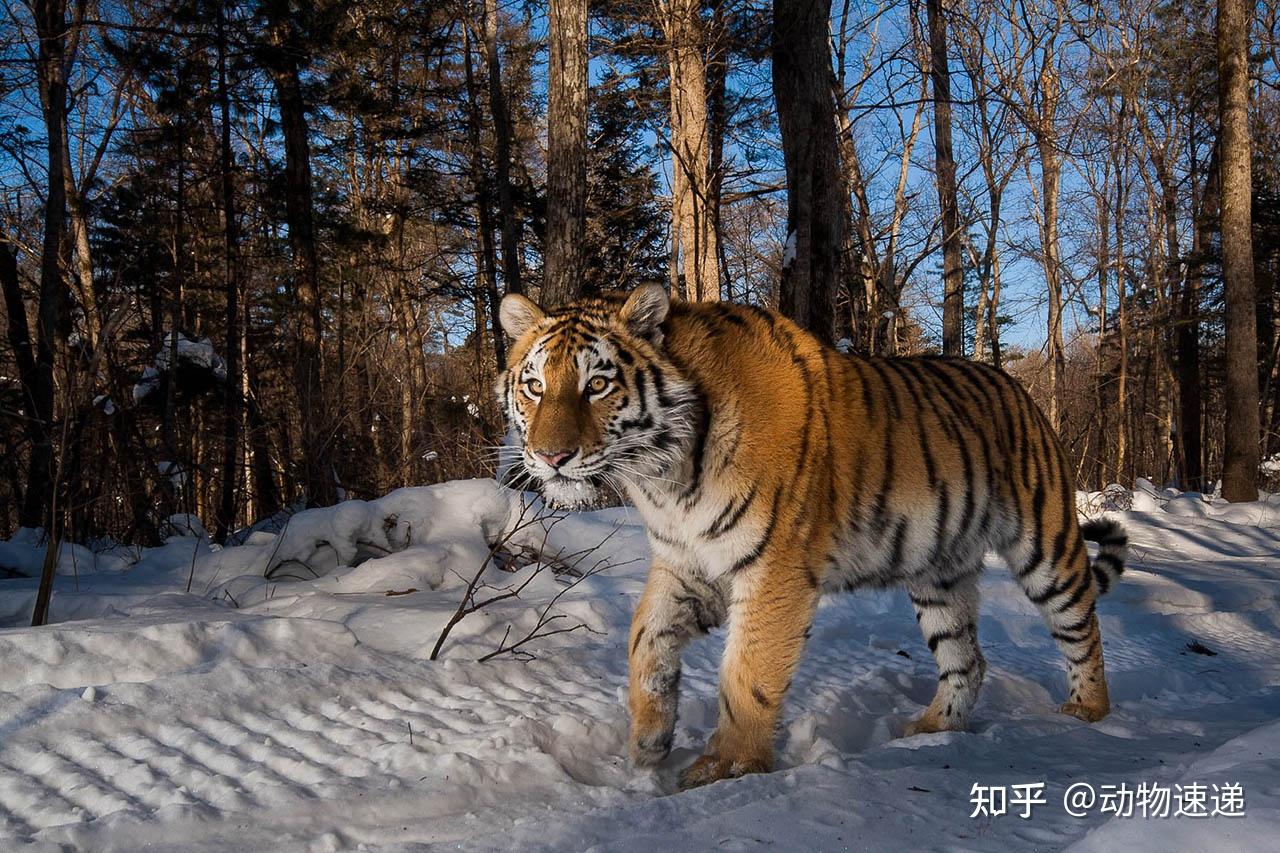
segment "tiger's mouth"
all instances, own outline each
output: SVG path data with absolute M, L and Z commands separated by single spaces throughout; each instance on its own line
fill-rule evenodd
M 542 495 L 547 504 L 554 509 L 567 510 L 578 510 L 597 507 L 602 496 L 601 480 L 596 476 L 588 476 L 576 478 L 560 473 L 556 473 L 544 479 L 538 478 Z

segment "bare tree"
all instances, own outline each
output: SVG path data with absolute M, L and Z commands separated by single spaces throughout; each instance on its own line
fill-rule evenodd
M 1004 225 L 1004 200 L 1010 184 L 1022 166 L 1027 153 L 1025 133 L 1018 125 L 1013 111 L 998 89 L 999 79 L 1018 73 L 1010 66 L 1020 61 L 1020 56 L 1002 50 L 993 35 L 996 10 L 982 0 L 977 0 L 953 32 L 953 41 L 973 91 L 972 118 L 961 122 L 961 134 L 969 138 L 982 174 L 987 216 L 982 217 L 978 199 L 971 202 L 977 217 L 982 218 L 986 238 L 981 250 L 966 239 L 971 261 L 977 272 L 978 300 L 976 307 L 973 358 L 1002 366 L 999 313 L 1001 297 L 1001 229 Z
M 1030 0 L 1018 0 L 1006 9 L 1011 32 L 1015 34 L 1017 59 L 1014 64 L 1017 73 L 1002 80 L 1014 95 L 1019 116 L 1032 138 L 1040 171 L 1038 187 L 1027 164 L 1027 179 L 1037 206 L 1033 213 L 1040 236 L 1039 259 L 1045 279 L 1047 295 L 1047 365 L 1050 390 L 1048 416 L 1056 430 L 1062 423 L 1063 378 L 1065 370 L 1063 271 L 1061 243 L 1059 228 L 1063 149 L 1059 133 L 1059 108 L 1063 98 L 1060 39 L 1066 32 L 1066 12 L 1062 0 L 1052 0 L 1046 10 Z
M 958 210 L 956 168 L 952 146 L 952 111 L 950 73 L 948 63 L 947 26 L 943 0 L 926 0 L 930 60 L 929 64 L 933 98 L 936 180 L 941 219 L 944 289 L 942 338 L 944 355 L 959 356 L 964 355 L 964 282 L 961 250 L 963 237 Z

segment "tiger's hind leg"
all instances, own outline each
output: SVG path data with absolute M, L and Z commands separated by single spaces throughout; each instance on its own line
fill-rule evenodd
M 907 589 L 925 640 L 935 658 L 939 672 L 938 686 L 934 698 L 921 717 L 907 725 L 904 736 L 963 729 L 977 700 L 987 668 L 977 640 L 978 594 L 978 564 L 951 580 L 908 582 Z
M 1103 662 L 1101 637 L 1096 611 L 1097 592 L 1082 539 L 1073 514 L 1064 520 L 1065 529 L 1048 538 L 1048 550 L 1028 543 L 1006 556 L 1023 590 L 1041 612 L 1057 645 L 1067 661 L 1069 698 L 1060 708 L 1061 712 L 1094 723 L 1109 713 L 1109 698 Z

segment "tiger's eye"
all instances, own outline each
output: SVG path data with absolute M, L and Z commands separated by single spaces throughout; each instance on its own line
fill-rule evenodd
M 537 379 L 531 379 L 526 384 L 529 393 L 534 396 L 540 396 L 543 391 L 543 383 Z
M 588 381 L 587 389 L 592 393 L 602 393 L 608 386 L 608 381 L 605 377 L 597 376 Z

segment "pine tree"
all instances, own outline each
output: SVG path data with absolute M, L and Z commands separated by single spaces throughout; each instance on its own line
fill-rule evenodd
M 666 258 L 663 221 L 657 197 L 659 179 L 654 169 L 656 157 L 642 139 L 645 128 L 633 106 L 634 88 L 647 86 L 643 74 L 635 86 L 628 86 L 618 74 L 608 72 L 594 89 L 589 137 L 586 255 L 585 282 L 590 290 L 627 288 L 644 281 L 661 281 L 665 274 Z

